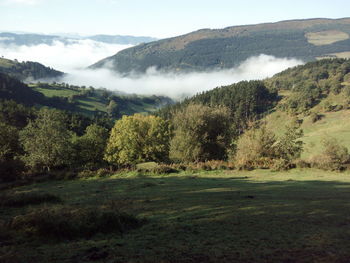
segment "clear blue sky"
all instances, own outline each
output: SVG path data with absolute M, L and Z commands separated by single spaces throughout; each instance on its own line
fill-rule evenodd
M 227 0 L 0 0 L 0 31 L 21 31 L 43 33 L 78 33 L 83 35 L 102 34 L 144 35 L 162 38 L 179 35 L 203 28 L 221 28 L 234 25 L 251 24 L 266 22 L 274 22 L 283 20 L 320 17 L 335 18 L 350 17 L 350 0 L 344 0 Z

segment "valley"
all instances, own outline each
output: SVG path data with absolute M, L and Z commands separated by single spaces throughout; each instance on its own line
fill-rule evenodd
M 83 16 L 79 16 L 93 1 L 85 2 L 83 8 L 75 1 L 68 4 L 76 21 L 63 29 L 72 31 L 81 23 L 90 33 L 84 37 L 76 33 L 37 34 L 14 32 L 0 33 L 0 70 L 0 263 L 38 262 L 121 262 L 140 263 L 153 262 L 176 263 L 204 262 L 328 262 L 348 262 L 350 258 L 349 190 L 350 184 L 350 18 L 326 18 L 298 19 L 197 30 L 190 33 L 164 38 L 147 37 L 153 2 L 137 5 L 116 1 L 101 1 Z M 178 28 L 189 10 L 192 24 L 206 20 L 192 16 L 202 9 L 193 5 L 172 18 Z M 45 5 L 44 1 L 9 1 L 1 7 L 27 5 L 28 10 Z M 104 32 L 124 32 L 130 25 L 130 16 L 140 37 Z M 69 21 L 70 13 L 62 0 L 63 9 L 52 1 L 52 6 Z M 169 33 L 173 28 L 165 16 L 161 24 L 157 13 L 157 28 L 164 24 Z M 42 62 L 25 61 L 29 54 Z M 230 18 L 238 12 L 231 4 Z M 100 23 L 108 24 L 113 30 L 102 28 Z M 66 22 L 60 19 L 59 27 Z M 254 12 L 249 6 L 249 15 Z M 52 18 L 45 20 L 50 25 Z

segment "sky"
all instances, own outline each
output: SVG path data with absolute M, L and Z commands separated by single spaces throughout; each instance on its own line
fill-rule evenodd
M 336 18 L 349 17 L 350 4 L 349 0 L 244 0 L 122 0 L 0 0 L 0 31 L 14 31 L 50 34 L 65 33 L 71 33 L 83 35 L 106 34 L 119 35 L 150 36 L 160 38 L 171 37 L 187 33 L 203 28 L 222 28 L 235 25 L 252 24 L 267 22 L 275 22 L 283 20 L 321 17 Z

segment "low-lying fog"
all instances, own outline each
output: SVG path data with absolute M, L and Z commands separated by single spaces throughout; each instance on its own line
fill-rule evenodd
M 76 85 L 92 86 L 96 88 L 102 87 L 112 90 L 130 93 L 149 95 L 153 94 L 160 95 L 165 95 L 177 99 L 203 91 L 209 90 L 219 86 L 231 84 L 242 80 L 263 79 L 271 76 L 283 70 L 304 63 L 296 59 L 278 58 L 263 54 L 249 58 L 236 68 L 222 70 L 209 72 L 187 73 L 163 73 L 151 67 L 145 74 L 124 77 L 114 72 L 107 68 L 96 70 L 89 70 L 84 68 L 103 58 L 113 55 L 119 51 L 129 46 L 102 43 L 90 40 L 79 40 L 66 45 L 64 43 L 57 41 L 51 46 L 42 44 L 35 46 L 5 46 L 0 44 L 0 55 L 10 59 L 17 59 L 20 61 L 36 61 L 59 70 L 69 73 L 62 81 L 68 83 Z

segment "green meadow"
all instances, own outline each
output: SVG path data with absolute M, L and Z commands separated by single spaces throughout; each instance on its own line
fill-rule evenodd
M 116 174 L 106 177 L 93 177 L 85 179 L 43 181 L 11 188 L 3 184 L 0 221 L 4 230 L 0 236 L 0 262 L 348 262 L 350 255 L 350 172 L 339 173 L 312 169 L 293 169 L 285 172 L 273 172 L 269 170 L 240 171 L 228 170 L 191 172 L 187 171 L 165 175 L 155 175 L 137 172 L 128 172 Z M 34 231 L 35 224 L 28 224 L 19 229 L 13 228 L 13 222 L 39 210 L 74 211 L 74 209 L 89 209 L 96 210 L 108 205 L 120 213 L 125 213 L 141 221 L 137 227 L 119 232 L 96 233 L 88 237 L 54 239 L 49 228 L 47 235 L 41 236 Z M 47 196 L 41 200 L 24 198 L 25 202 L 21 204 L 19 196 Z M 52 221 L 59 220 L 59 215 Z

